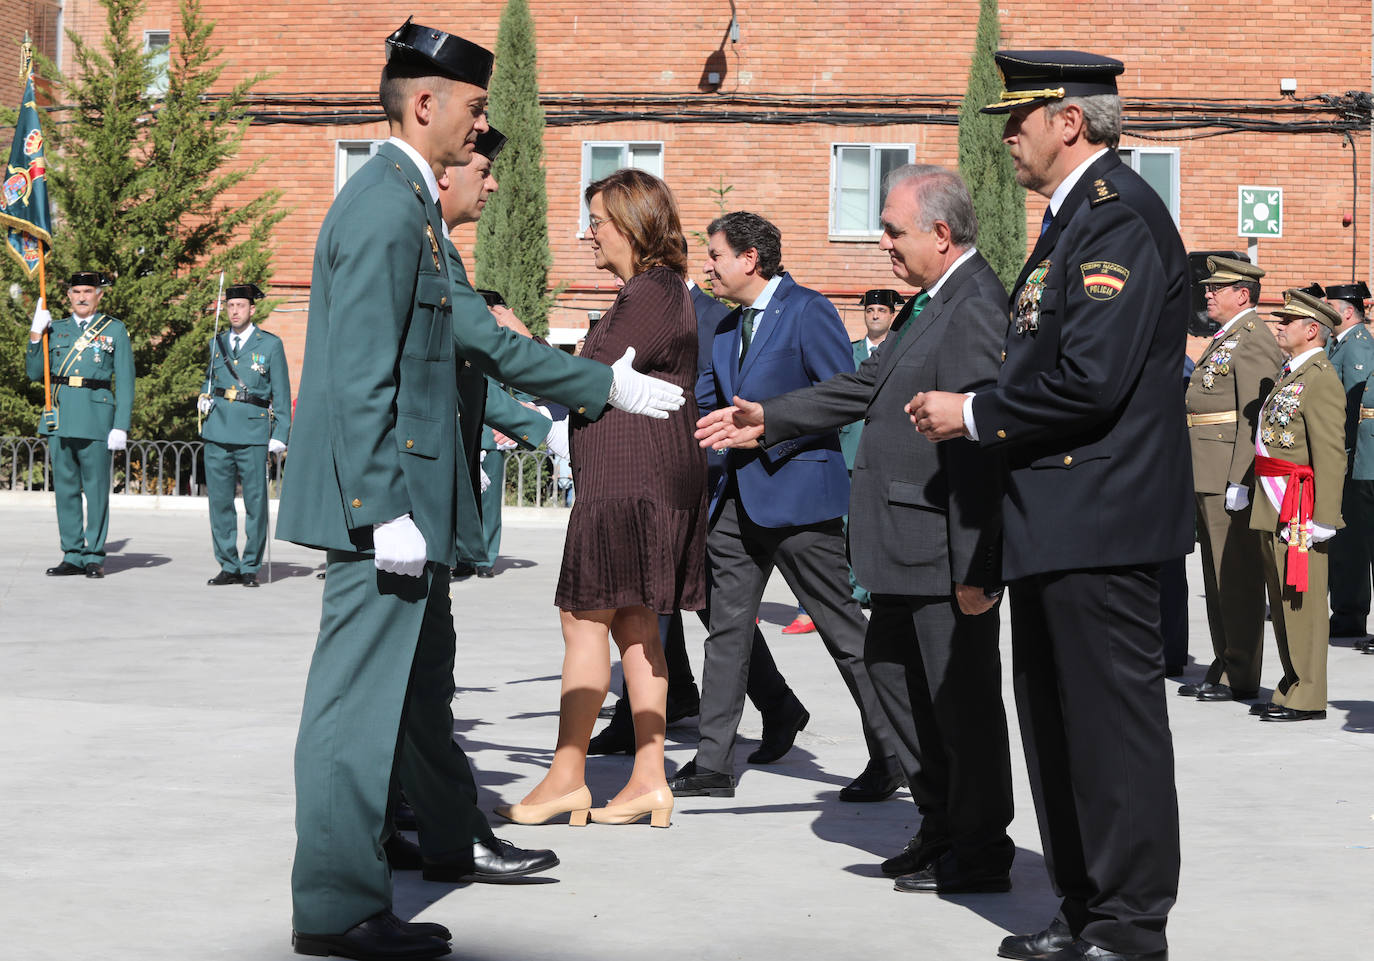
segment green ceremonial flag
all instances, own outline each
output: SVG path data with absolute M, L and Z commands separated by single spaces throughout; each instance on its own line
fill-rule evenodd
M 34 93 L 31 46 L 27 41 L 23 47 L 21 72 L 26 81 L 15 130 L 13 142 L 0 191 L 0 225 L 7 230 L 7 250 L 25 269 L 30 277 L 37 271 L 43 246 L 50 250 L 52 245 L 43 140 Z

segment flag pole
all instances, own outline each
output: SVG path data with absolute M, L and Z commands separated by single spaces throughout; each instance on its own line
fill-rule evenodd
M 42 335 L 42 344 L 45 403 L 45 416 L 50 416 L 53 409 L 52 400 L 51 377 L 49 343 L 49 328 L 45 328 Z M 40 303 L 46 309 L 45 272 L 45 260 L 43 244 L 39 240 L 38 245 L 38 272 Z

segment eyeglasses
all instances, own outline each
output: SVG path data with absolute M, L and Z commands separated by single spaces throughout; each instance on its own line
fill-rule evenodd
M 1214 296 L 1223 290 L 1233 288 L 1237 286 L 1237 282 L 1225 284 L 1210 284 L 1204 286 L 1204 296 L 1209 294 Z
M 590 233 L 595 236 L 602 225 L 612 222 L 611 218 L 599 218 L 589 214 L 589 219 L 588 224 Z

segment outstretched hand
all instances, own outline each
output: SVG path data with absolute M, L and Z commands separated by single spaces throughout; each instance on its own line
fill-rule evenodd
M 935 442 L 969 436 L 963 418 L 963 407 L 966 398 L 963 394 L 939 391 L 917 393 L 904 408 L 917 430 L 928 440 Z
M 713 411 L 698 420 L 695 435 L 701 447 L 722 450 L 726 448 L 748 449 L 758 446 L 758 440 L 765 431 L 763 404 L 749 401 L 736 396 L 732 398 L 732 406 Z

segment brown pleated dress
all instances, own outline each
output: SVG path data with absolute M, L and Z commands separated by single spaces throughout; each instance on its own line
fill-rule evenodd
M 611 308 L 587 335 L 582 355 L 611 365 L 632 345 L 635 349 L 634 369 L 680 385 L 688 395 L 685 405 L 664 421 L 611 409 L 593 423 L 571 414 L 570 453 L 576 499 L 568 523 L 562 567 L 555 602 L 563 610 L 596 610 L 643 606 L 660 614 L 705 607 L 705 542 L 707 525 L 706 456 L 693 436 L 698 415 L 693 393 L 697 371 L 697 323 L 689 292 L 682 278 L 668 267 L 654 267 L 628 280 Z

